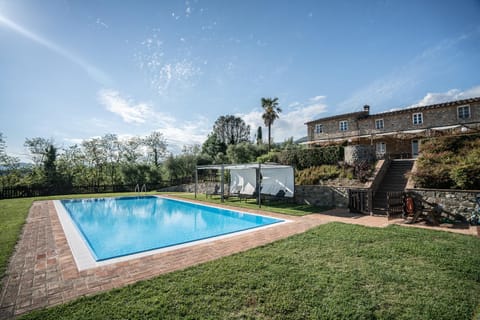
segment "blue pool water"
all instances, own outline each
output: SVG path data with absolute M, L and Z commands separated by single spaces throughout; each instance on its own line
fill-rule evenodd
M 62 200 L 61 202 L 76 225 L 90 249 L 96 261 L 100 261 L 112 258 L 185 243 L 277 223 L 283 220 L 228 210 L 186 202 L 152 196 L 144 197 L 130 197 L 74 200 Z

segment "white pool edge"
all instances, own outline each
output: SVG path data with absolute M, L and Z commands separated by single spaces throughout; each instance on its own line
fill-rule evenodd
M 284 220 L 279 222 L 259 227 L 204 239 L 194 241 L 182 244 L 132 254 L 101 261 L 96 261 L 86 243 L 86 242 L 63 205 L 60 200 L 53 200 L 54 205 L 58 217 L 77 267 L 78 271 L 82 271 L 94 268 L 131 260 L 156 254 L 167 252 L 214 241 L 232 237 L 256 231 L 274 227 L 283 224 L 291 222 L 291 220 L 269 216 L 267 215 L 247 212 L 231 209 L 220 208 L 223 209 L 246 214 Z M 194 203 L 203 206 L 219 208 L 214 206 Z M 186 200 L 173 199 L 180 201 L 192 203 Z M 169 198 L 160 197 L 168 200 Z

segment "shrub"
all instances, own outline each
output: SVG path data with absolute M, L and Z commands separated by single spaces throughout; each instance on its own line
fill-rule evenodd
M 450 174 L 451 180 L 455 183 L 455 187 L 462 189 L 480 189 L 480 164 L 465 164 L 463 165 L 457 166 L 453 168 Z
M 268 153 L 260 156 L 257 158 L 257 162 L 264 163 L 270 162 L 281 163 L 281 162 L 279 159 L 279 152 L 272 151 Z
M 317 184 L 323 180 L 328 180 L 337 178 L 342 174 L 341 170 L 338 166 L 330 165 L 323 165 L 321 166 L 316 166 L 312 167 L 296 172 L 296 184 L 303 185 L 310 185 Z
M 452 187 L 454 183 L 450 176 L 450 167 L 443 165 L 435 165 L 437 166 L 419 167 L 413 177 L 416 184 L 421 187 L 447 189 Z
M 280 163 L 295 166 L 297 170 L 301 170 L 312 167 L 316 166 L 327 165 L 336 165 L 338 162 L 343 160 L 343 147 L 339 146 L 331 146 L 329 147 L 318 148 L 308 149 L 299 149 L 285 150 L 280 153 L 278 159 Z
M 431 139 L 422 143 L 422 153 L 418 160 L 417 167 L 417 171 L 413 176 L 414 180 L 419 187 L 447 189 L 451 188 L 468 189 L 480 189 L 480 135 L 471 135 L 467 136 L 460 136 Z

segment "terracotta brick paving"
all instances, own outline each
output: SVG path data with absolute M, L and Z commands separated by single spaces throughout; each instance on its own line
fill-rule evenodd
M 270 216 L 291 220 L 291 222 L 230 237 L 131 260 L 81 271 L 78 271 L 52 201 L 37 201 L 32 205 L 20 239 L 11 258 L 0 292 L 0 319 L 7 319 L 37 309 L 64 303 L 82 296 L 97 293 L 130 284 L 166 273 L 178 270 L 240 252 L 300 233 L 319 225 L 333 221 L 338 221 L 376 227 L 383 227 L 399 221 L 388 221 L 385 217 L 363 216 L 348 213 L 344 210 L 333 210 L 329 212 L 301 217 L 286 216 L 278 214 L 266 213 Z M 262 211 L 241 209 L 242 211 L 258 213 Z M 473 235 L 475 231 L 467 231 Z

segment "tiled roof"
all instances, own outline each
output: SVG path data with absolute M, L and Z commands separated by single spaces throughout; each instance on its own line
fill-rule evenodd
M 311 123 L 319 121 L 319 120 L 324 121 L 336 119 L 345 118 L 350 118 L 355 117 L 357 118 L 364 117 L 368 116 L 368 112 L 364 111 L 358 111 L 360 112 L 356 112 L 350 113 L 337 115 L 329 117 L 324 118 L 320 118 L 316 120 L 311 121 L 304 123 L 307 125 Z
M 397 110 L 382 112 L 383 113 L 378 113 L 378 115 L 388 115 L 398 113 L 406 113 L 414 111 L 420 111 L 445 107 L 463 105 L 478 102 L 480 102 L 480 97 L 474 97 L 476 98 L 472 98 L 452 101 L 441 103 L 430 105 L 423 106 L 409 107 Z
M 431 109 L 453 106 L 468 104 L 478 102 L 480 102 L 480 97 L 472 98 L 452 101 L 430 105 L 425 106 L 409 107 L 397 110 L 389 111 L 384 112 L 370 115 L 365 111 L 344 114 L 323 118 L 321 118 L 311 121 L 304 123 L 307 125 L 315 122 L 332 120 L 336 119 L 353 117 L 358 115 L 359 117 L 363 115 L 367 117 L 383 116 L 388 115 L 406 113 Z

